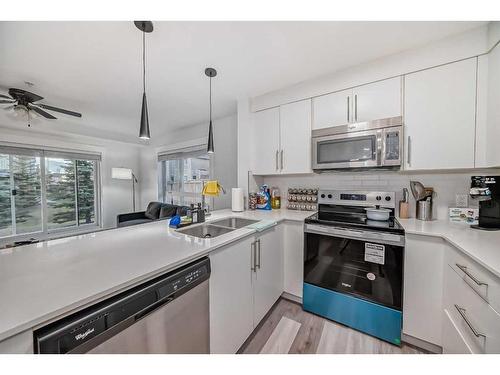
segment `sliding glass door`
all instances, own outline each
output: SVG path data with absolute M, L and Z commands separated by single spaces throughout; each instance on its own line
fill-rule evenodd
M 92 155 L 53 152 L 7 147 L 0 147 L 0 238 L 25 236 L 40 233 L 49 233 L 63 230 L 67 231 L 76 230 L 83 226 L 98 226 L 98 213 L 99 193 L 97 176 L 100 157 Z

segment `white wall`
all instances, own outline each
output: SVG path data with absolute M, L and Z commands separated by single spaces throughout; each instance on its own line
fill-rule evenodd
M 409 183 L 413 180 L 420 181 L 427 187 L 433 187 L 436 193 L 434 200 L 434 217 L 440 219 L 446 219 L 448 215 L 448 207 L 455 207 L 455 194 L 468 194 L 470 186 L 470 177 L 474 175 L 500 175 L 500 170 L 489 169 L 464 172 L 443 173 L 445 172 L 411 174 L 392 171 L 346 172 L 335 172 L 302 176 L 264 176 L 264 183 L 281 188 L 282 206 L 286 208 L 287 198 L 287 189 L 295 187 L 334 189 L 381 191 L 392 191 L 396 192 L 397 203 L 402 197 L 402 189 L 406 187 L 410 194 L 410 216 L 415 218 L 415 201 L 412 196 Z M 468 199 L 471 207 L 479 205 L 476 200 Z
M 251 99 L 251 110 L 255 111 L 336 91 L 419 70 L 485 53 L 491 46 L 491 39 L 499 34 L 496 30 L 499 26 L 494 22 L 460 34 L 445 38 L 425 46 L 378 59 L 372 62 L 352 67 L 310 80 L 256 97 Z
M 187 127 L 174 130 L 160 139 L 155 139 L 154 144 L 155 147 L 143 148 L 140 154 L 140 167 L 141 175 L 140 188 L 141 192 L 140 201 L 141 208 L 147 207 L 148 202 L 158 199 L 157 153 L 164 150 L 180 148 L 198 144 L 205 144 L 208 136 L 208 124 L 205 122 Z M 214 209 L 229 208 L 231 204 L 231 188 L 237 186 L 237 122 L 236 115 L 226 117 L 213 120 L 214 134 L 214 142 L 215 152 L 211 159 L 213 166 L 213 179 L 217 179 L 226 190 L 226 194 L 219 197 L 214 198 Z
M 39 133 L 35 129 L 23 130 L 17 130 L 4 128 L 0 127 L 0 142 L 4 142 L 15 143 L 21 145 L 33 145 L 59 148 L 63 148 L 67 150 L 100 152 L 102 154 L 101 171 L 101 177 L 102 195 L 101 199 L 102 219 L 103 228 L 111 228 L 116 226 L 116 215 L 120 213 L 132 212 L 132 188 L 131 181 L 121 180 L 113 180 L 111 177 L 111 167 L 123 167 L 132 168 L 135 174 L 139 169 L 139 149 L 145 146 L 134 145 L 126 143 L 74 135 L 59 135 Z

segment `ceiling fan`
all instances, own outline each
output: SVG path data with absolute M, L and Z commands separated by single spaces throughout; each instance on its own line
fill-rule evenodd
M 30 110 L 48 119 L 55 119 L 57 118 L 45 110 L 57 112 L 76 117 L 82 117 L 82 113 L 75 112 L 44 104 L 37 102 L 45 98 L 38 95 L 21 89 L 9 88 L 8 93 L 9 95 L 0 94 L 0 104 L 8 104 L 10 105 L 4 109 L 12 109 L 21 110 L 27 113 L 28 117 L 28 128 L 30 125 Z

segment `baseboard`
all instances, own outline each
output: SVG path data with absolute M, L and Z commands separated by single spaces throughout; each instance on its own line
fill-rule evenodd
M 302 304 L 302 298 L 297 296 L 293 294 L 291 294 L 287 292 L 283 292 L 281 296 L 283 298 L 299 304 Z
M 443 348 L 438 345 L 422 340 L 406 334 L 402 332 L 402 338 L 401 336 L 402 341 L 413 346 L 420 348 L 432 353 L 440 354 L 442 353 L 442 349 Z

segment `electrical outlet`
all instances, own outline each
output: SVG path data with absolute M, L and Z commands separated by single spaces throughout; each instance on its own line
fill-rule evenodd
M 456 194 L 455 201 L 456 203 L 456 207 L 468 207 L 468 195 L 466 194 Z

